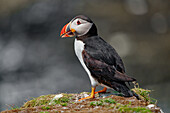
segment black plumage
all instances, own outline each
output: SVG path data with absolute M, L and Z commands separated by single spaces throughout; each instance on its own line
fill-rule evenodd
M 92 76 L 101 84 L 103 84 L 115 90 L 124 94 L 124 96 L 130 97 L 134 95 L 135 96 L 139 99 L 138 95 L 137 95 L 127 87 L 126 82 L 131 82 L 136 81 L 136 79 L 125 74 L 125 68 L 123 62 L 121 58 L 113 47 L 105 41 L 100 37 L 98 36 L 97 31 L 96 24 L 95 26 L 94 22 L 91 28 L 88 33 L 82 36 L 76 38 L 79 40 L 83 41 L 85 45 L 84 50 L 82 53 L 84 62 L 91 73 L 91 77 Z M 79 16 L 75 18 L 80 18 L 80 17 L 85 20 L 89 19 L 88 18 L 84 18 L 84 16 Z M 89 20 L 87 20 L 91 22 L 93 21 Z
M 131 91 L 126 84 L 127 81 L 127 83 L 131 82 L 136 81 L 136 79 L 125 74 L 125 68 L 123 62 L 121 58 L 113 47 L 105 41 L 99 36 L 98 37 L 97 29 L 96 25 L 93 23 L 91 19 L 83 15 L 79 15 L 74 18 L 66 25 L 63 28 L 60 35 L 63 37 L 70 37 L 75 36 L 75 52 L 79 60 L 84 68 L 88 74 L 90 78 L 92 86 L 92 89 L 91 96 L 90 96 L 86 98 L 79 99 L 81 100 L 89 98 L 94 98 L 95 91 L 95 87 L 98 85 L 104 85 L 105 88 L 102 90 L 97 92 L 106 92 L 107 88 L 105 87 L 109 87 L 112 88 L 117 91 L 122 93 L 127 97 L 135 96 L 139 99 L 138 95 Z M 68 34 L 70 33 L 74 34 L 72 35 Z
M 95 59 L 99 60 L 106 63 L 107 64 L 111 66 L 113 66 L 120 72 L 124 73 L 125 71 L 125 70 L 122 59 L 120 57 L 114 48 L 102 39 L 101 37 L 97 36 L 94 36 L 90 37 L 82 39 L 82 40 L 85 44 L 85 52 L 86 50 L 88 54 Z
M 134 95 L 133 94 L 126 85 L 125 82 L 131 82 L 137 80 L 124 74 L 125 70 L 123 63 L 120 57 L 117 53 L 114 48 L 113 48 L 101 38 L 97 36 L 93 36 L 91 37 L 90 37 L 82 39 L 82 40 L 85 44 L 85 48 L 83 52 L 82 53 L 84 62 L 91 73 L 92 76 L 101 84 L 103 84 L 119 92 L 122 92 L 125 96 L 129 97 Z

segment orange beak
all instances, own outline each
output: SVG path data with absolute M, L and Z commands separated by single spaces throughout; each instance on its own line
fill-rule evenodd
M 60 34 L 61 38 L 70 37 L 74 37 L 75 35 L 75 30 L 70 28 L 70 23 L 69 23 L 65 25 L 62 29 Z

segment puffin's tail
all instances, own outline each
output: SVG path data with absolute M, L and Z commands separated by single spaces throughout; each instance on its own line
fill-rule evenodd
M 123 96 L 126 97 L 130 97 L 134 96 L 139 100 L 140 99 L 138 95 L 133 91 L 129 89 L 125 83 L 126 82 L 116 83 L 118 82 L 114 82 L 111 84 L 112 88 L 121 93 L 123 93 Z
M 132 94 L 133 92 L 133 96 L 135 96 L 139 101 L 140 99 L 140 98 L 135 92 L 131 90 Z
M 140 99 L 138 95 L 133 91 L 130 90 L 125 83 L 126 82 L 132 82 L 136 81 L 136 79 L 125 74 L 126 73 L 121 73 L 117 71 L 116 70 L 114 77 L 114 78 L 117 80 L 111 83 L 112 88 L 121 93 L 124 93 L 122 94 L 126 97 L 130 97 L 134 96 L 138 99 Z

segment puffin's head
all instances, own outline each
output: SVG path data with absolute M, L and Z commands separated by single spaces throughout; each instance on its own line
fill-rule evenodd
M 83 36 L 88 35 L 86 36 L 90 36 L 97 35 L 97 30 L 95 25 L 90 18 L 87 17 L 83 15 L 79 15 L 74 18 L 67 24 L 62 28 L 60 35 L 62 38 L 67 37 L 78 37 L 76 38 Z

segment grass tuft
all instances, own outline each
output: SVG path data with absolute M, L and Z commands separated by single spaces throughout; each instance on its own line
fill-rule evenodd
M 134 83 L 134 88 L 131 90 L 134 91 L 138 96 L 139 94 L 140 99 L 145 101 L 149 103 L 147 104 L 156 104 L 157 102 L 157 100 L 153 98 L 150 97 L 150 92 L 151 94 L 152 90 L 149 90 L 140 88 L 138 83 Z
M 116 102 L 114 99 L 110 98 L 105 98 L 107 99 L 102 99 L 98 101 L 92 101 L 90 104 L 90 106 L 102 106 L 106 104 L 107 103 L 111 104 L 115 104 Z
M 67 103 L 71 100 L 67 97 L 62 97 L 56 100 L 54 100 L 54 104 L 59 104 L 63 106 L 67 106 Z
M 94 101 L 90 103 L 90 106 L 102 106 L 103 104 L 103 102 L 101 101 Z
M 122 113 L 131 113 L 135 112 L 136 113 L 136 112 L 143 113 L 152 113 L 152 111 L 145 107 L 133 107 L 131 106 L 131 102 L 129 102 L 129 104 L 124 105 L 120 103 L 117 103 L 114 99 L 110 98 L 105 98 L 107 99 L 102 99 L 99 101 L 92 101 L 90 104 L 90 106 L 103 106 L 108 107 L 108 103 L 111 109 L 112 108 L 113 110 L 113 108 L 118 111 Z
M 33 99 L 27 102 L 23 105 L 23 108 L 33 107 L 43 105 L 48 105 L 55 96 L 56 95 L 45 95 L 35 98 L 31 98 Z M 67 106 L 68 101 L 69 102 L 73 95 L 71 94 L 63 94 L 63 97 L 60 98 L 56 100 L 55 99 L 53 104 L 59 104 L 63 106 Z
M 110 98 L 106 98 L 104 101 L 104 102 L 112 104 L 115 104 L 116 102 L 114 99 Z
M 133 112 L 138 113 L 152 113 L 152 111 L 147 108 L 143 107 L 131 107 L 128 105 L 123 105 L 119 107 L 118 106 L 118 111 L 126 113 L 128 112 L 133 113 Z
M 55 95 L 42 95 L 42 96 L 35 98 L 34 98 L 31 100 L 26 102 L 23 106 L 23 108 L 33 107 L 43 105 L 48 105 L 51 100 L 52 99 L 53 99 Z
M 48 106 L 47 106 L 40 107 L 44 110 L 48 110 L 52 107 Z

